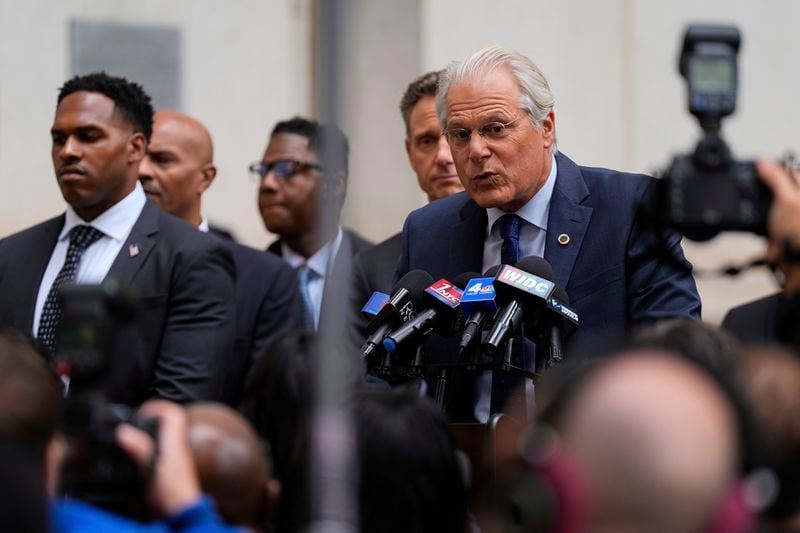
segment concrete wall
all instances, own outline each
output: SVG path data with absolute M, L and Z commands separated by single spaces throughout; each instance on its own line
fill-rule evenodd
M 205 197 L 205 210 L 213 221 L 231 227 L 242 240 L 261 247 L 270 240 L 262 225 L 256 206 L 256 184 L 249 179 L 246 165 L 262 156 L 271 126 L 279 119 L 310 112 L 311 88 L 309 83 L 311 67 L 310 6 L 308 0 L 141 0 L 134 2 L 98 0 L 65 0 L 56 2 L 0 0 L 0 194 L 0 235 L 5 235 L 63 211 L 63 201 L 54 180 L 49 153 L 49 130 L 53 117 L 57 89 L 69 75 L 68 22 L 77 19 L 140 25 L 172 26 L 181 29 L 183 62 L 182 110 L 199 118 L 210 129 L 215 142 L 218 179 Z

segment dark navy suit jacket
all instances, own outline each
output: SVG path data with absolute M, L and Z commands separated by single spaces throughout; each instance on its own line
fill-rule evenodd
M 689 263 L 683 258 L 679 234 L 644 223 L 639 215 L 639 207 L 646 192 L 655 181 L 650 177 L 597 168 L 580 167 L 561 153 L 556 158 L 558 172 L 550 206 L 544 258 L 551 264 L 555 282 L 567 291 L 571 305 L 580 315 L 580 328 L 569 340 L 568 347 L 587 347 L 624 335 L 628 328 L 637 324 L 670 317 L 699 318 L 701 306 Z M 414 269 L 426 270 L 436 279 L 443 277 L 450 279 L 463 272 L 481 272 L 487 221 L 486 210 L 481 208 L 464 192 L 432 203 L 413 212 L 407 218 L 403 232 L 403 247 L 397 278 Z M 558 236 L 564 234 L 570 236 L 567 244 L 559 244 Z M 438 354 L 447 359 L 454 354 Z
M 301 313 L 296 272 L 288 263 L 268 252 L 258 250 L 227 240 L 221 240 L 233 253 L 236 270 L 236 336 L 233 357 L 228 359 L 227 381 L 223 401 L 231 405 L 236 405 L 248 370 L 254 360 L 258 358 L 272 335 L 277 332 L 301 327 Z
M 136 405 L 153 396 L 180 402 L 200 400 L 220 400 L 224 393 L 227 365 L 234 343 L 235 314 L 234 291 L 234 266 L 231 252 L 219 239 L 206 235 L 184 221 L 165 213 L 148 201 L 107 275 L 132 289 L 139 299 L 134 323 L 118 329 L 115 348 L 106 373 L 96 386 L 111 402 Z M 31 335 L 36 300 L 42 278 L 64 222 L 63 215 L 0 240 L 0 327 L 11 326 Z M 131 245 L 135 245 L 136 253 L 128 252 Z

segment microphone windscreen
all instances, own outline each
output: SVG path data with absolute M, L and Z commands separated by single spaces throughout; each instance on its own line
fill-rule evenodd
M 402 288 L 408 290 L 411 295 L 412 299 L 418 303 L 424 293 L 426 287 L 434 283 L 434 281 L 431 275 L 423 270 L 417 269 L 416 270 L 412 270 L 403 276 L 397 283 L 393 289 L 392 294 L 394 295 L 397 290 Z
M 541 257 L 533 256 L 528 256 L 521 259 L 516 263 L 515 267 L 526 272 L 547 280 L 551 282 L 553 277 L 552 268 L 548 261 Z
M 452 281 L 453 285 L 463 290 L 471 279 L 482 277 L 479 273 L 475 272 L 465 272 L 455 277 Z
M 484 272 L 483 277 L 495 277 L 498 273 L 502 267 L 503 265 L 498 264 L 493 266 L 489 268 Z

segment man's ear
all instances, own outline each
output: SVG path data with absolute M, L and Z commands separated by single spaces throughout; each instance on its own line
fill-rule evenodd
M 147 140 L 142 132 L 135 132 L 130 137 L 128 141 L 129 152 L 128 161 L 130 163 L 138 163 L 145 157 L 147 150 Z
M 282 490 L 282 485 L 277 479 L 271 478 L 266 481 L 258 490 L 259 496 L 257 507 L 254 511 L 255 514 L 249 518 L 262 527 L 267 526 L 268 528 L 273 525 L 279 503 Z
M 347 176 L 344 171 L 338 171 L 334 176 L 332 182 L 332 187 L 329 193 L 332 197 L 338 199 L 340 205 L 343 204 L 344 199 L 346 191 L 347 181 Z
M 282 491 L 282 486 L 279 480 L 272 478 L 267 481 L 265 485 L 264 495 L 266 499 L 266 518 L 268 523 L 272 523 L 274 519 L 276 510 L 279 504 Z
M 198 193 L 202 194 L 204 192 L 210 187 L 214 180 L 217 172 L 215 165 L 210 162 L 204 165 L 200 170 L 201 174 L 201 179 L 198 185 Z
M 45 486 L 47 493 L 50 498 L 55 498 L 57 494 L 60 482 L 60 473 L 63 461 L 66 451 L 66 442 L 64 436 L 57 432 L 50 440 L 47 445 L 45 450 L 44 465 L 44 476 Z
M 545 148 L 550 148 L 555 142 L 555 114 L 553 109 L 548 114 L 542 121 L 541 126 L 541 130 L 545 140 Z

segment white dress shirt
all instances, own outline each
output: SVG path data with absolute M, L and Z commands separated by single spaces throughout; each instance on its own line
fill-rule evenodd
M 80 218 L 71 206 L 66 207 L 65 222 L 49 261 L 40 285 L 35 308 L 33 326 L 33 333 L 37 336 L 42 311 L 49 292 L 65 261 L 69 243 L 69 233 L 77 225 L 89 225 L 101 231 L 104 235 L 85 250 L 78 266 L 75 283 L 96 284 L 103 281 L 140 215 L 146 202 L 146 197 L 141 185 L 137 180 L 134 190 L 121 200 L 90 222 L 86 222 Z
M 313 305 L 315 327 L 319 327 L 319 321 L 326 274 L 337 254 L 343 238 L 343 231 L 339 226 L 336 237 L 327 243 L 308 259 L 293 251 L 285 242 L 281 242 L 282 257 L 294 268 L 298 269 L 304 265 L 310 270 L 308 285 L 309 295 Z
M 551 155 L 551 170 L 544 185 L 531 199 L 515 213 L 521 218 L 519 245 L 520 251 L 520 259 L 530 256 L 544 257 L 547 227 L 550 205 L 557 175 L 557 168 L 555 157 Z M 500 228 L 495 222 L 502 216 L 507 213 L 498 208 L 487 208 L 488 220 L 484 244 L 483 267 L 484 272 L 491 267 L 501 263 L 501 251 L 503 239 L 500 235 Z M 487 371 L 477 380 L 476 403 L 474 413 L 477 420 L 484 423 L 488 421 L 490 414 L 492 371 Z M 531 400 L 533 393 L 533 387 L 531 381 L 526 379 L 525 384 L 527 397 Z

